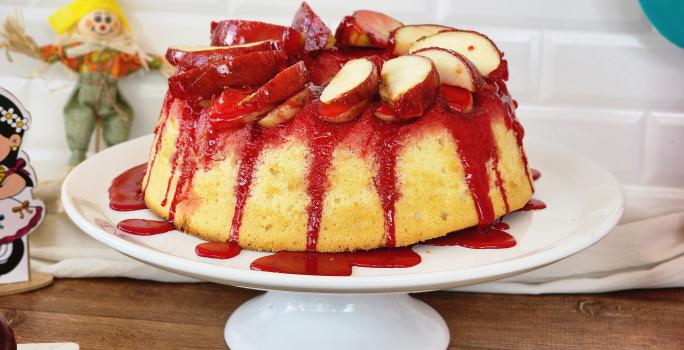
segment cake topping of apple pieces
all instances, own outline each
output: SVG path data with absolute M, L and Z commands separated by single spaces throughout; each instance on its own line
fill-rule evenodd
M 345 16 L 337 28 L 335 36 L 339 44 L 345 46 L 371 47 L 386 48 L 388 43 L 389 37 L 391 32 L 402 25 L 402 23 L 393 18 L 378 12 L 367 10 L 359 10 L 354 12 L 351 16 Z
M 334 35 L 307 3 L 303 2 L 294 16 L 290 27 L 256 21 L 230 20 L 213 22 L 211 28 L 211 46 L 175 46 L 167 49 L 167 60 L 179 69 L 169 81 L 169 89 L 174 95 L 193 99 L 215 126 L 221 128 L 238 126 L 254 122 L 265 128 L 272 128 L 293 119 L 306 104 L 314 103 L 319 117 L 329 122 L 340 123 L 353 120 L 369 107 L 377 118 L 390 122 L 407 121 L 421 116 L 438 102 L 443 108 L 459 113 L 467 113 L 472 110 L 477 92 L 498 91 L 497 81 L 507 79 L 507 67 L 503 55 L 489 38 L 479 33 L 435 24 L 405 25 L 393 18 L 375 11 L 359 10 L 343 18 Z
M 421 49 L 434 47 L 447 49 L 458 53 L 464 56 L 469 60 L 474 63 L 481 74 L 486 77 L 500 65 L 502 60 L 502 54 L 490 39 L 482 34 L 473 31 L 455 30 L 450 30 L 437 33 L 420 39 L 411 44 L 409 52 L 414 53 Z

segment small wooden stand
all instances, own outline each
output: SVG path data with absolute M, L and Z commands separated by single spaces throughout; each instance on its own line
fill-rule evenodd
M 17 294 L 34 290 L 49 286 L 53 283 L 53 276 L 48 274 L 37 272 L 30 272 L 30 280 L 26 282 L 21 282 L 5 284 L 0 284 L 0 297 L 8 295 Z

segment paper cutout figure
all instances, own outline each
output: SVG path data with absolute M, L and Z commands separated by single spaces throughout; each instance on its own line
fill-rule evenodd
M 15 17 L 8 17 L 0 30 L 0 48 L 4 48 L 9 52 L 17 52 L 51 64 L 59 62 L 78 74 L 78 80 L 63 110 L 64 114 L 67 143 L 71 152 L 69 163 L 73 167 L 84 160 L 93 132 L 96 136 L 96 152 L 100 147 L 99 130 L 102 129 L 102 136 L 107 147 L 127 140 L 132 126 L 133 110 L 118 88 L 118 80 L 142 69 L 162 69 L 166 75 L 174 69 L 162 57 L 142 52 L 131 37 L 128 22 L 122 9 L 115 0 L 75 0 L 69 4 L 55 11 L 47 20 L 60 37 L 58 44 L 40 46 L 25 33 L 22 23 Z
M 33 198 L 32 191 L 37 183 L 37 178 L 26 153 L 21 150 L 22 141 L 31 124 L 31 119 L 29 114 L 15 96 L 5 89 L 0 88 L 0 222 L 0 283 L 10 283 L 28 281 L 29 277 L 27 236 L 41 223 L 45 216 L 45 206 L 43 202 Z

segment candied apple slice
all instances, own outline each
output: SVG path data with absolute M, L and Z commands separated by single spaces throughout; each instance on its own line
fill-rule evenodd
M 381 72 L 380 95 L 382 99 L 393 111 L 398 118 L 408 119 L 420 116 L 434 102 L 437 90 L 440 84 L 439 76 L 435 67 L 430 59 L 422 56 L 412 55 L 405 55 L 386 61 L 383 66 Z
M 440 88 L 440 92 L 444 99 L 449 109 L 454 112 L 462 112 L 466 113 L 471 111 L 473 106 L 473 96 L 471 92 L 464 88 L 456 86 L 442 85 Z
M 392 109 L 389 107 L 384 103 L 380 103 L 380 104 L 373 112 L 374 116 L 384 121 L 389 122 L 393 122 L 400 121 L 403 119 L 398 118 Z
M 377 92 L 379 81 L 377 65 L 372 60 L 365 58 L 349 60 L 334 77 L 321 93 L 320 99 L 322 108 L 333 107 L 342 107 L 346 109 L 365 100 L 370 100 L 373 95 Z
M 257 21 L 235 20 L 225 20 L 218 22 L 212 22 L 211 27 L 211 45 L 216 46 L 221 46 L 241 44 L 267 40 L 277 40 L 281 42 L 281 47 L 289 54 L 298 52 L 303 49 L 305 40 L 304 35 L 298 31 L 290 27 L 278 25 Z
M 335 38 L 332 34 L 331 31 L 320 18 L 311 8 L 306 2 L 303 2 L 294 17 L 291 27 L 301 33 L 305 36 L 304 50 L 308 52 L 332 47 L 335 43 Z
M 287 68 L 277 74 L 255 92 L 239 103 L 244 106 L 253 105 L 259 107 L 280 102 L 285 100 L 302 90 L 309 81 L 308 72 L 302 60 Z
M 300 111 L 303 106 L 311 100 L 311 92 L 307 87 L 285 101 L 269 112 L 261 119 L 258 121 L 258 125 L 265 128 L 272 128 L 291 119 Z
M 389 42 L 389 44 L 392 49 L 393 54 L 398 55 L 403 55 L 408 53 L 411 45 L 412 44 L 419 39 L 423 37 L 432 35 L 442 31 L 451 30 L 454 28 L 440 25 L 425 24 L 423 25 L 405 25 L 398 28 L 391 32 Z
M 424 48 L 435 47 L 447 49 L 457 52 L 464 56 L 474 64 L 482 75 L 486 77 L 500 65 L 502 61 L 502 55 L 500 51 L 490 39 L 484 35 L 473 31 L 453 30 L 449 31 L 445 31 L 422 38 L 413 43 L 410 48 L 410 54 Z
M 267 82 L 277 74 L 286 63 L 287 57 L 280 49 L 275 51 L 258 51 L 230 58 L 226 62 L 219 64 L 209 64 L 176 74 L 169 79 L 169 88 L 172 94 L 177 97 L 198 97 L 207 99 L 220 92 L 226 87 L 235 86 L 259 86 Z
M 441 83 L 444 85 L 458 86 L 473 92 L 484 85 L 484 81 L 475 66 L 466 58 L 462 55 L 450 50 L 439 48 L 426 48 L 415 51 L 413 54 L 423 56 L 432 60 L 439 74 Z
M 250 92 L 239 89 L 227 88 L 220 94 L 218 98 L 212 100 L 210 106 L 202 110 L 202 118 L 208 118 L 212 126 L 218 129 L 235 128 L 252 122 L 269 112 L 276 106 L 272 105 L 260 106 L 255 105 L 245 106 L 241 106 L 240 103 Z
M 214 63 L 219 63 L 233 57 L 257 51 L 276 50 L 276 43 L 272 39 L 263 41 L 231 46 L 173 46 L 168 48 L 166 55 L 167 61 L 174 66 L 182 70 L 186 70 L 207 64 Z
M 320 118 L 329 122 L 337 123 L 341 123 L 353 120 L 354 119 L 363 112 L 370 102 L 370 100 L 363 100 L 355 105 L 349 106 L 338 105 L 334 106 L 327 106 L 320 103 L 318 110 L 318 115 Z
M 398 27 L 402 26 L 402 23 L 384 14 L 378 12 L 367 10 L 359 10 L 354 12 L 351 16 L 345 16 L 337 28 L 335 36 L 339 44 L 349 46 L 375 47 L 382 48 L 387 47 L 390 32 Z

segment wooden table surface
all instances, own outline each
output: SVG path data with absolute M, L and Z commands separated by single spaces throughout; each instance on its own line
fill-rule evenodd
M 234 309 L 260 292 L 213 284 L 170 284 L 124 279 L 58 279 L 52 286 L 42 290 L 0 298 L 0 310 L 9 320 L 19 342 L 77 342 L 85 349 L 225 349 L 223 338 L 224 323 Z M 530 296 L 436 292 L 415 295 L 436 309 L 446 320 L 451 331 L 451 349 L 607 349 L 684 349 L 684 289 L 645 290 L 603 294 Z

